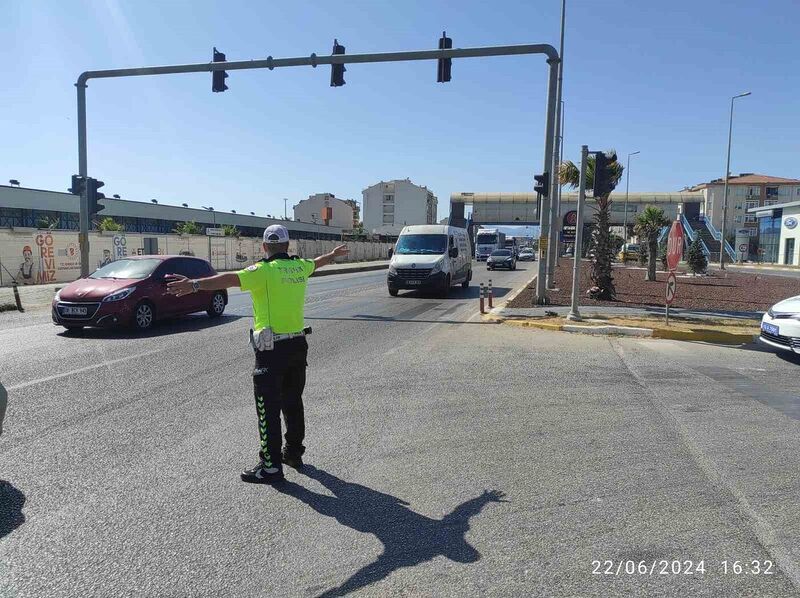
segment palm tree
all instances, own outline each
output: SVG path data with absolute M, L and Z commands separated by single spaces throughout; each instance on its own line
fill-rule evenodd
M 648 252 L 648 266 L 646 278 L 647 281 L 656 281 L 656 261 L 658 249 L 658 238 L 662 228 L 670 223 L 669 219 L 665 217 L 663 209 L 653 206 L 647 206 L 641 213 L 637 215 L 634 231 L 640 239 L 640 244 L 646 241 Z
M 607 193 L 595 198 L 595 213 L 593 217 L 594 224 L 592 229 L 589 254 L 591 261 L 591 280 L 599 290 L 594 296 L 600 299 L 613 299 L 616 295 L 612 273 L 612 263 L 614 252 L 610 229 L 611 193 L 621 179 L 624 168 L 617 160 L 617 153 L 613 150 L 605 152 L 609 160 L 607 168 L 607 173 L 611 190 Z M 559 171 L 559 182 L 563 185 L 567 185 L 573 189 L 578 188 L 580 184 L 580 172 L 578 166 L 570 161 L 566 161 L 561 164 Z M 592 188 L 595 176 L 595 154 L 589 154 L 586 167 L 585 188 Z

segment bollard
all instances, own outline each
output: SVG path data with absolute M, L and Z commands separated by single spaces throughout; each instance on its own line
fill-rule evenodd
M 488 281 L 488 290 L 487 288 L 488 296 L 488 306 L 491 310 L 493 307 L 493 299 L 492 282 L 490 278 Z
M 485 314 L 484 298 L 484 284 L 480 282 L 479 300 L 480 308 L 480 312 L 481 314 Z
M 24 312 L 24 310 L 21 304 L 21 301 L 20 296 L 18 291 L 18 287 L 16 282 L 15 280 L 12 284 L 14 297 L 18 311 L 23 312 Z

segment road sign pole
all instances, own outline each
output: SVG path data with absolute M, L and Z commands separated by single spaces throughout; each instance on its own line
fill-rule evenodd
M 585 180 L 586 166 L 588 158 L 588 146 L 583 145 L 581 149 L 581 157 L 579 181 L 579 190 L 576 219 L 576 226 L 574 248 L 574 261 L 572 283 L 571 309 L 566 319 L 573 321 L 581 321 L 578 304 L 580 281 L 580 265 L 582 250 L 583 214 L 585 199 Z

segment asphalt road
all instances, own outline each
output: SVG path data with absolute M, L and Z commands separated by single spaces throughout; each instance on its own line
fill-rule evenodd
M 275 487 L 242 484 L 237 471 L 256 462 L 257 433 L 250 378 L 252 356 L 246 342 L 248 297 L 234 292 L 226 317 L 214 322 L 201 315 L 162 325 L 146 336 L 98 331 L 64 337 L 44 313 L 0 315 L 0 379 L 9 392 L 9 409 L 0 443 L 0 476 L 6 481 L 0 497 L 0 596 L 96 596 L 797 596 L 800 536 L 800 425 L 796 384 L 799 364 L 753 348 L 724 348 L 667 341 L 596 338 L 482 323 L 477 314 L 477 289 L 455 289 L 447 300 L 408 293 L 390 299 L 382 272 L 311 279 L 306 319 L 313 326 L 306 403 L 308 427 L 306 471 L 287 470 L 287 482 Z M 521 264 L 527 271 L 491 273 L 497 296 L 531 277 L 533 264 Z M 648 574 L 625 574 L 628 562 L 645 562 Z M 752 574 L 734 574 L 734 561 L 748 562 Z M 753 560 L 770 575 L 753 575 Z M 487 277 L 480 267 L 475 282 Z

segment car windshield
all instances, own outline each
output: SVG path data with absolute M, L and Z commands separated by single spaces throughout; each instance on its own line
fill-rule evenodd
M 493 251 L 491 255 L 493 256 L 497 256 L 501 257 L 504 256 L 508 256 L 512 255 L 510 250 L 495 250 L 497 251 Z
M 139 260 L 125 259 L 120 259 L 100 268 L 90 275 L 89 278 L 98 279 L 143 279 L 149 276 L 162 261 L 158 259 L 143 259 Z
M 497 244 L 497 234 L 478 234 L 476 243 L 481 244 Z
M 447 235 L 421 234 L 410 234 L 400 236 L 397 242 L 396 249 L 396 254 L 444 254 L 447 247 Z

